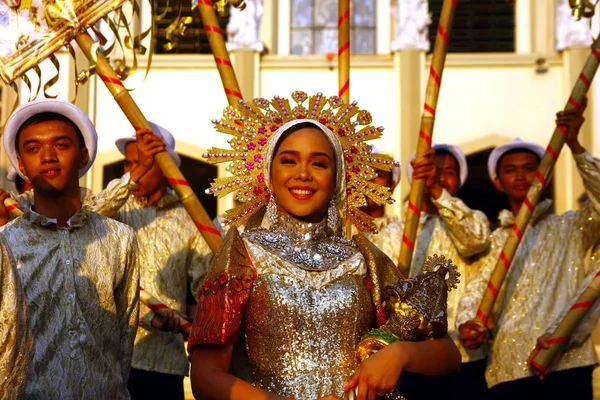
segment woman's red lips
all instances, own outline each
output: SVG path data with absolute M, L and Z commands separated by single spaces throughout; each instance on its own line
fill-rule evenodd
M 300 187 L 296 186 L 288 189 L 291 195 L 295 198 L 301 200 L 305 200 L 310 198 L 314 195 L 315 191 L 315 190 L 309 187 Z

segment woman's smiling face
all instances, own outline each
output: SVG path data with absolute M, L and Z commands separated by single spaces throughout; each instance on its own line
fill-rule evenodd
M 323 132 L 315 127 L 304 127 L 283 138 L 279 144 L 271 165 L 270 190 L 275 196 L 279 211 L 302 221 L 312 223 L 319 222 L 323 219 L 329 202 L 335 191 L 336 161 L 333 147 Z

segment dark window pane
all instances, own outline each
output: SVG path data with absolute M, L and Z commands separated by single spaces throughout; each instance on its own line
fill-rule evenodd
M 324 29 L 316 30 L 315 33 L 314 54 L 323 54 L 332 53 L 337 54 L 338 48 L 338 33 L 337 28 L 333 29 Z
M 293 28 L 300 27 L 308 27 L 312 26 L 313 22 L 313 0 L 296 0 L 292 2 L 291 15 L 291 25 Z
M 352 3 L 351 13 L 352 19 L 352 24 L 357 27 L 370 27 L 374 28 L 376 24 L 376 2 L 373 0 L 353 0 Z
M 314 4 L 315 16 L 314 15 L 315 23 L 315 27 L 337 27 L 338 15 L 338 0 L 313 0 Z
M 367 28 L 365 29 L 355 29 L 351 31 L 351 54 L 373 54 L 376 47 L 376 31 L 372 29 Z
M 515 52 L 514 9 L 506 0 L 460 0 L 457 6 L 450 39 L 449 52 Z M 443 0 L 429 0 L 429 7 L 432 18 L 432 22 L 429 28 L 429 37 L 432 51 L 434 46 Z
M 291 24 L 290 47 L 291 54 L 321 54 L 332 53 L 337 54 L 338 44 L 337 24 L 338 20 L 338 0 L 291 0 Z M 376 50 L 376 0 L 353 0 L 351 4 L 351 54 L 374 54 Z
M 313 54 L 314 50 L 313 37 L 313 33 L 312 29 L 293 29 L 291 36 L 291 54 L 298 55 L 304 55 Z

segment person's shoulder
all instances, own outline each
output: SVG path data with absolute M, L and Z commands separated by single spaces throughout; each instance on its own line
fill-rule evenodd
M 0 227 L 0 235 L 4 232 L 8 232 L 12 230 L 18 229 L 22 227 L 22 220 L 21 216 L 11 220 L 7 223 L 4 225 Z
M 382 226 L 377 235 L 386 235 L 395 234 L 400 231 L 404 231 L 404 219 L 399 217 L 393 219 L 388 223 L 384 226 Z
M 107 230 L 113 234 L 122 235 L 123 239 L 130 237 L 135 237 L 135 230 L 130 226 L 122 222 L 116 220 L 109 217 L 104 216 L 93 211 L 89 211 L 88 217 L 92 223 L 98 227 L 103 226 L 107 228 Z
M 20 216 L 11 220 L 6 224 L 0 227 L 0 235 L 5 238 L 14 237 L 22 237 L 31 234 L 32 230 L 36 228 L 35 224 L 28 223 L 23 219 L 24 218 Z

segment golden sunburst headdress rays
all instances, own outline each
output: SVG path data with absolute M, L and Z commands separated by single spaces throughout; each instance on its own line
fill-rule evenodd
M 337 191 L 335 200 L 340 207 L 340 213 L 348 219 L 361 231 L 376 232 L 372 218 L 358 209 L 368 204 L 365 199 L 369 198 L 379 204 L 394 204 L 389 188 L 370 182 L 376 175 L 375 169 L 389 170 L 398 165 L 390 156 L 382 154 L 372 154 L 372 146 L 367 141 L 381 137 L 383 128 L 371 126 L 372 116 L 368 111 L 359 109 L 356 102 L 347 105 L 339 96 L 326 97 L 320 93 L 309 97 L 305 92 L 297 91 L 291 94 L 294 106 L 290 106 L 290 100 L 276 96 L 271 100 L 258 98 L 250 102 L 240 101 L 237 105 L 225 108 L 222 119 L 213 121 L 216 131 L 233 136 L 228 142 L 232 149 L 213 148 L 203 155 L 209 163 L 231 162 L 226 169 L 232 176 L 217 178 L 206 191 L 220 197 L 236 191 L 236 199 L 244 204 L 225 212 L 224 224 L 240 224 L 269 201 L 270 195 L 268 183 L 273 152 L 278 140 L 284 132 L 297 123 L 310 122 L 321 129 L 332 143 L 336 154 L 336 169 Z

